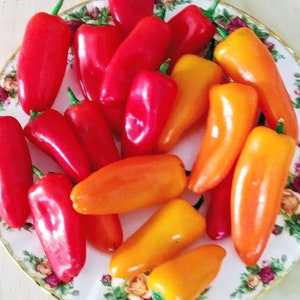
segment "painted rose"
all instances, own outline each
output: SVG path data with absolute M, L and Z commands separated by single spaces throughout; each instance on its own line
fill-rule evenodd
M 299 195 L 292 190 L 290 189 L 285 189 L 283 193 L 283 195 L 281 203 L 281 211 L 284 213 L 289 215 L 298 214 L 300 213 L 300 202 Z
M 4 89 L 10 93 L 13 93 L 17 91 L 17 85 L 16 81 L 14 77 L 6 77 L 5 79 L 4 77 L 3 83 L 2 85 Z
M 9 95 L 8 91 L 6 90 L 1 86 L 0 87 L 0 101 L 4 102 L 5 101 L 8 99 Z
M 51 267 L 48 261 L 42 263 L 39 263 L 37 266 L 36 271 L 43 275 L 49 275 L 53 272 L 52 271 Z
M 248 278 L 247 279 L 247 287 L 253 290 L 254 290 L 261 284 L 261 280 L 260 277 L 254 274 L 249 274 Z
M 128 299 L 132 300 L 135 299 L 151 299 L 151 294 L 148 288 L 147 283 L 147 279 L 145 275 L 141 274 L 133 277 L 128 280 L 126 286 L 126 291 L 128 294 Z
M 273 269 L 269 266 L 266 266 L 264 267 L 260 270 L 258 274 L 261 280 L 264 284 L 268 284 L 269 283 L 273 280 L 275 279 L 275 274 Z
M 58 278 L 54 273 L 52 273 L 46 276 L 48 277 L 45 278 L 45 282 L 52 288 L 54 288 L 60 285 L 61 283 L 61 282 Z

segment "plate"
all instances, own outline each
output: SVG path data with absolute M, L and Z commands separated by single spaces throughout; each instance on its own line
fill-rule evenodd
M 230 238 L 215 243 L 225 247 L 227 255 L 223 262 L 220 272 L 209 288 L 202 293 L 197 300 L 232 299 L 255 299 L 270 289 L 282 279 L 300 259 L 300 152 L 298 147 L 290 168 L 289 185 L 286 190 L 287 201 L 278 215 L 275 228 L 267 247 L 257 265 L 252 268 L 246 268 L 235 252 Z M 108 272 L 108 266 L 111 255 L 101 253 L 88 244 L 87 261 L 80 275 L 70 283 L 60 283 L 52 272 L 38 240 L 30 217 L 22 229 L 11 229 L 0 219 L 0 229 L 1 241 L 11 256 L 26 274 L 45 290 L 52 294 L 55 298 L 63 300 L 87 299 L 91 300 L 108 299 L 116 299 L 147 300 L 152 299 L 151 292 L 147 288 L 147 277 L 143 275 L 128 280 L 112 279 Z M 300 61 L 288 46 L 270 30 L 257 20 L 242 11 L 222 2 L 218 8 L 215 15 L 216 19 L 230 29 L 246 25 L 252 28 L 258 36 L 262 38 L 274 57 L 292 100 L 300 122 Z M 29 117 L 24 114 L 18 102 L 16 90 L 16 70 L 17 52 L 7 63 L 0 75 L 0 115 L 14 115 L 24 127 Z M 188 170 L 191 166 L 196 154 L 200 138 L 203 131 L 191 131 L 172 151 L 183 159 Z M 75 74 L 73 66 L 73 56 L 71 50 L 68 57 L 68 65 L 65 77 L 54 107 L 60 111 L 64 111 L 68 104 L 66 92 L 66 87 L 70 85 L 78 97 L 82 96 Z M 124 239 L 128 236 L 146 220 L 156 208 L 154 207 L 120 215 L 124 231 Z M 42 172 L 54 171 L 61 171 L 60 167 L 52 160 L 36 148 L 30 144 L 34 164 L 40 168 Z M 168 19 L 190 3 L 194 3 L 203 8 L 208 8 L 212 2 L 208 0 L 178 0 L 168 2 L 165 19 Z M 61 15 L 66 18 L 72 13 L 85 14 L 89 12 L 98 12 L 97 8 L 101 8 L 107 5 L 106 0 L 84 2 Z M 205 237 L 190 247 L 213 242 Z M 192 202 L 196 199 L 194 195 L 187 193 L 183 197 Z M 200 210 L 205 214 L 205 204 Z M 139 287 L 138 294 L 133 287 Z

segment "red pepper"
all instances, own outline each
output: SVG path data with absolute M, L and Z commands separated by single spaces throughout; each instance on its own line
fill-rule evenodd
M 53 109 L 46 109 L 43 113 L 39 114 L 28 122 L 24 128 L 25 135 L 35 145 L 55 159 L 73 182 L 78 182 L 87 177 L 90 173 L 90 169 L 88 160 L 70 125 L 61 113 Z
M 132 84 L 131 90 L 127 101 L 125 113 L 125 122 L 122 138 L 122 152 L 123 156 L 129 156 L 147 154 L 153 153 L 172 107 L 177 93 L 177 83 L 171 78 L 164 74 L 157 71 L 141 71 L 135 78 Z
M 95 102 L 86 100 L 79 101 L 69 87 L 68 90 L 69 96 L 71 100 L 71 106 L 63 114 L 73 129 L 89 160 L 91 166 L 91 170 L 95 171 L 104 166 L 120 159 L 119 153 L 111 133 L 99 104 Z
M 123 240 L 123 234 L 122 227 L 119 216 L 116 214 L 109 214 L 107 215 L 83 215 L 87 240 L 97 249 L 103 252 L 110 253 L 116 250 L 122 244 Z
M 96 171 L 102 167 L 120 159 L 120 157 L 112 136 L 99 105 L 95 102 L 85 100 L 81 102 L 77 99 L 69 87 L 68 92 L 71 102 L 71 106 L 65 111 L 64 116 L 73 128 L 77 136 L 77 137 L 84 149 L 90 162 L 92 171 Z M 83 216 L 87 240 L 96 248 L 101 251 L 108 252 L 112 252 L 120 246 L 123 240 L 123 233 L 121 223 L 118 214 L 111 214 L 109 215 L 87 215 Z
M 111 14 L 114 21 L 117 25 L 122 31 L 124 36 L 128 35 L 135 26 L 142 18 L 153 15 L 154 7 L 154 0 L 142 0 L 144 1 L 130 0 L 125 1 L 123 0 L 108 0 L 109 8 Z
M 211 197 L 209 201 L 208 208 L 206 215 L 206 220 L 207 224 L 206 231 L 210 239 L 215 240 L 219 240 L 231 235 L 231 219 L 230 204 L 231 190 L 234 168 L 230 172 L 221 183 L 220 183 L 213 189 L 211 193 Z
M 0 196 L 0 215 L 9 226 L 13 228 L 20 228 L 24 225 L 29 215 L 30 210 L 27 198 L 27 194 L 28 190 L 32 184 L 33 178 L 32 174 L 31 159 L 28 147 L 20 123 L 14 117 L 8 116 L 1 116 L 0 119 Z
M 23 39 L 18 60 L 17 69 L 18 98 L 24 111 L 28 114 L 32 111 L 39 112 L 51 107 L 57 95 L 64 76 L 67 63 L 67 57 L 69 48 L 71 41 L 71 31 L 67 24 L 61 18 L 56 15 L 51 15 L 43 12 L 39 12 L 32 17 L 27 25 Z M 64 1 L 60 1 L 52 14 L 57 14 L 59 9 Z
M 123 125 L 125 105 L 133 79 L 141 70 L 154 70 L 158 69 L 162 62 L 166 50 L 169 43 L 171 33 L 168 25 L 160 19 L 154 16 L 142 18 L 127 37 L 117 49 L 105 71 L 100 95 L 100 99 L 105 107 L 104 111 L 111 110 L 115 113 L 107 116 L 110 127 L 117 133 L 121 134 Z
M 192 4 L 186 7 L 174 16 L 168 21 L 172 34 L 170 44 L 167 51 L 166 57 L 171 59 L 171 67 L 175 64 L 179 57 L 180 57 L 184 54 L 196 54 L 206 47 L 215 34 L 216 32 L 216 28 L 214 24 L 202 13 L 201 9 L 197 6 Z
M 76 71 L 82 91 L 86 99 L 90 100 L 99 101 L 100 97 L 99 94 L 100 90 L 99 87 L 102 81 L 104 71 L 115 51 L 121 42 L 121 35 L 120 31 L 117 27 L 112 25 L 98 26 L 83 24 L 76 31 L 73 42 L 75 65 Z
M 69 282 L 78 275 L 85 263 L 86 255 L 86 248 L 85 235 L 83 229 L 82 217 L 73 208 L 70 199 L 70 195 L 73 185 L 64 174 L 55 173 L 51 173 L 44 176 L 35 184 L 30 188 L 28 196 L 35 229 L 53 271 L 60 280 L 65 282 Z

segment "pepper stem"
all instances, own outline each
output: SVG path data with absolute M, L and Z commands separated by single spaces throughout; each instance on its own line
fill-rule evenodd
M 32 169 L 34 174 L 40 179 L 45 175 L 36 167 L 37 166 L 32 165 Z
M 51 15 L 58 15 L 59 12 L 63 4 L 64 0 L 59 0 L 51 12 Z
M 213 38 L 210 42 L 208 48 L 208 49 L 205 55 L 205 58 L 209 60 L 213 60 L 213 55 L 216 44 L 216 40 Z
M 193 206 L 196 210 L 199 210 L 202 205 L 204 201 L 204 197 L 202 194 L 199 199 Z
M 30 112 L 30 116 L 29 120 L 33 120 L 34 119 L 42 113 L 43 112 L 36 112 L 31 110 Z
M 172 59 L 166 59 L 166 61 L 162 63 L 160 67 L 159 68 L 159 72 L 163 74 L 166 74 L 170 64 L 171 60 Z
M 77 98 L 76 97 L 73 91 L 72 91 L 70 87 L 67 87 L 67 91 L 70 102 L 70 106 L 73 106 L 81 103 L 81 101 Z
M 276 132 L 280 134 L 285 134 L 284 125 L 284 121 L 281 117 L 278 121 L 276 129 Z
M 221 0 L 215 0 L 211 6 L 207 9 L 201 9 L 202 13 L 209 19 L 212 21 L 213 21 L 213 17 L 217 7 L 219 5 L 220 1 Z

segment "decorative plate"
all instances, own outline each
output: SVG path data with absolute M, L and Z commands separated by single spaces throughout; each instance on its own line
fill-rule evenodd
M 220 272 L 209 288 L 202 292 L 196 300 L 213 299 L 254 299 L 271 288 L 285 275 L 300 258 L 300 151 L 298 147 L 290 168 L 290 173 L 282 202 L 282 208 L 278 216 L 275 228 L 266 249 L 257 265 L 248 269 L 240 260 L 235 252 L 230 238 L 217 242 L 226 249 L 227 255 L 223 262 Z M 9 228 L 0 218 L 0 228 L 1 240 L 9 253 L 22 269 L 26 273 L 42 287 L 58 299 L 65 300 L 77 300 L 124 299 L 139 300 L 161 299 L 157 294 L 153 294 L 147 287 L 147 276 L 143 275 L 125 280 L 113 279 L 108 273 L 108 267 L 110 255 L 101 253 L 88 244 L 87 260 L 84 268 L 78 277 L 71 283 L 61 283 L 52 272 L 49 264 L 38 241 L 31 219 L 28 220 L 24 228 L 18 230 Z M 260 37 L 273 55 L 293 102 L 298 118 L 300 118 L 300 65 L 299 60 L 291 50 L 272 32 L 257 20 L 238 9 L 224 3 L 218 6 L 215 15 L 215 20 L 230 30 L 243 26 L 248 26 Z M 18 52 L 9 61 L 0 75 L 0 115 L 14 115 L 24 127 L 29 117 L 23 113 L 18 101 L 16 87 L 16 64 Z M 101 12 L 101 8 L 107 6 L 106 0 L 84 2 L 61 15 L 72 25 L 76 25 L 75 19 L 81 19 L 93 22 Z M 54 107 L 62 112 L 68 105 L 66 87 L 70 85 L 79 98 L 81 94 L 76 78 L 73 66 L 73 56 L 70 50 L 65 78 L 58 96 L 59 100 L 55 102 Z M 167 1 L 156 1 L 156 13 L 163 14 L 166 20 L 190 3 L 194 3 L 205 9 L 212 5 L 210 0 L 169 0 Z M 191 166 L 196 154 L 200 133 L 193 132 L 184 138 L 181 142 L 172 152 L 178 154 L 184 161 L 188 170 Z M 124 238 L 128 237 L 136 228 L 145 221 L 155 208 L 150 208 L 120 215 L 124 230 Z M 33 155 L 33 163 L 44 172 L 61 170 L 57 164 L 30 144 Z M 205 237 L 192 246 L 213 242 Z M 195 197 L 188 193 L 183 196 L 188 200 L 194 201 Z M 200 210 L 205 214 L 205 204 Z

